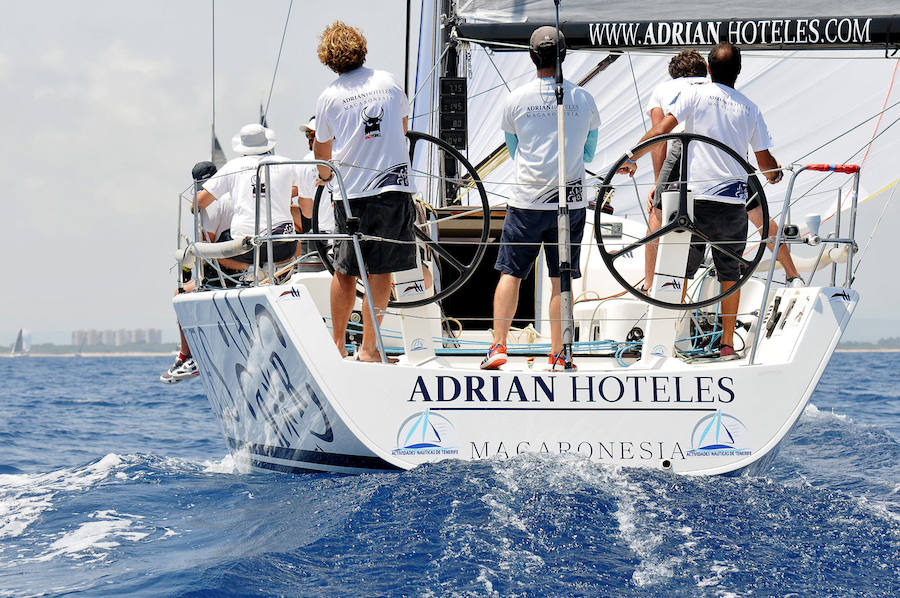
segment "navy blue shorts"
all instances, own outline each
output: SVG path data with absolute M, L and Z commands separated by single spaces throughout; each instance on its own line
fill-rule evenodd
M 501 242 L 495 269 L 521 279 L 527 277 L 531 270 L 543 244 L 550 277 L 559 277 L 558 233 L 557 222 L 558 215 L 556 210 L 532 210 L 508 207 L 502 231 Z M 586 208 L 570 210 L 570 231 L 572 278 L 580 278 L 580 245 L 584 231 Z

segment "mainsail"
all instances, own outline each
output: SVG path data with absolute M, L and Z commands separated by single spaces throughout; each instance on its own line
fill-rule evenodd
M 17 355 L 24 355 L 29 353 L 31 348 L 31 332 L 26 329 L 19 329 L 14 343 L 11 349 L 10 355 L 14 356 Z

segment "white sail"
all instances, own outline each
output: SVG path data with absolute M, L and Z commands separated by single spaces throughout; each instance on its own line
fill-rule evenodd
M 15 340 L 11 349 L 10 355 L 14 356 L 17 355 L 24 355 L 30 352 L 32 343 L 31 338 L 31 332 L 26 329 L 19 329 Z
M 773 153 L 782 164 L 844 162 L 862 164 L 860 200 L 869 198 L 896 183 L 898 171 L 894 157 L 900 150 L 900 127 L 888 128 L 900 118 L 900 85 L 892 87 L 898 61 L 885 59 L 883 51 L 826 51 L 800 52 L 746 52 L 737 88 L 760 106 L 775 140 Z M 587 169 L 605 175 L 611 164 L 636 143 L 649 125 L 645 107 L 654 86 L 669 78 L 666 65 L 674 52 L 622 56 L 585 85 L 596 99 L 602 120 L 596 157 Z M 506 84 L 513 88 L 534 76 L 534 68 L 525 52 L 497 52 L 472 44 L 469 115 L 469 134 L 469 160 L 476 164 L 504 142 L 499 126 L 503 98 L 507 93 Z M 828 218 L 834 211 L 838 189 L 843 189 L 845 203 L 849 203 L 849 177 L 833 177 L 823 185 L 822 176 L 806 175 L 799 178 L 792 197 L 807 195 L 793 219 L 801 221 L 806 213 L 817 212 Z M 608 52 L 572 52 L 564 64 L 566 78 L 579 82 Z M 485 177 L 494 204 L 504 203 L 512 173 L 510 161 L 506 161 Z M 620 177 L 616 207 L 617 214 L 638 216 L 639 207 L 632 182 Z M 765 186 L 773 216 L 780 213 L 786 185 Z M 649 190 L 653 175 L 646 158 L 635 180 L 642 195 Z

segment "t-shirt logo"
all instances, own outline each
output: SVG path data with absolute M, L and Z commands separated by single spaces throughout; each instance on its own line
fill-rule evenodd
M 256 197 L 256 192 L 258 180 L 258 176 L 254 174 L 251 178 L 251 196 L 255 201 Z M 260 182 L 259 186 L 261 197 L 265 197 L 266 191 L 264 182 Z
M 373 116 L 369 114 L 370 107 L 365 107 L 361 112 L 361 116 L 364 127 L 365 139 L 370 139 L 381 135 L 380 129 L 384 111 L 383 107 L 380 107 L 377 115 Z

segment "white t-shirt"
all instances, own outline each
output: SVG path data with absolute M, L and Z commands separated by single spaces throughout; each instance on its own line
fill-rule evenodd
M 651 94 L 647 107 L 647 115 L 650 116 L 653 109 L 658 108 L 662 110 L 665 115 L 669 106 L 678 98 L 680 94 L 691 86 L 706 83 L 709 81 L 706 77 L 701 77 L 694 76 L 690 77 L 683 77 L 666 81 L 656 86 Z M 677 126 L 670 132 L 674 133 L 679 133 L 684 131 L 684 124 L 680 121 Z
M 769 149 L 772 145 L 772 140 L 759 108 L 741 93 L 727 86 L 717 83 L 693 86 L 681 93 L 666 110 L 680 122 L 684 122 L 686 132 L 704 135 L 722 142 L 740 154 L 744 154 L 749 146 L 754 152 Z M 689 177 L 695 198 L 737 204 L 747 202 L 747 174 L 736 161 L 721 150 L 708 144 L 694 142 L 689 144 Z
M 388 191 L 410 191 L 408 147 L 401 120 L 409 115 L 408 101 L 401 87 L 390 73 L 361 67 L 352 71 L 342 74 L 324 90 L 318 99 L 316 107 L 316 139 L 321 143 L 334 139 L 332 160 L 340 169 L 349 198 L 373 196 Z
M 318 174 L 317 166 L 310 164 L 301 164 L 297 166 L 297 177 L 298 197 L 314 199 L 317 188 L 315 184 Z M 318 214 L 318 220 L 320 231 L 330 231 L 334 230 L 334 221 L 333 204 L 331 198 L 331 191 L 327 186 L 323 191 Z M 302 159 L 309 160 L 314 159 L 314 152 L 310 152 Z
M 227 193 L 200 211 L 200 220 L 202 230 L 206 233 L 211 233 L 214 241 L 218 241 L 223 232 L 230 229 L 233 212 L 233 202 L 229 193 Z
M 289 159 L 273 154 L 243 156 L 230 160 L 204 184 L 204 188 L 218 199 L 226 193 L 230 194 L 233 200 L 233 215 L 230 227 L 231 238 L 254 234 L 256 200 L 255 195 L 255 187 L 257 166 L 261 161 L 272 162 L 283 162 Z M 270 166 L 272 227 L 293 221 L 290 210 L 292 189 L 297 183 L 295 165 Z M 260 234 L 267 231 L 267 205 L 264 196 L 260 200 Z M 260 175 L 265 182 L 265 169 L 261 169 Z
M 554 78 L 535 79 L 512 91 L 507 97 L 502 116 L 501 129 L 518 137 L 518 144 L 515 157 L 516 185 L 511 189 L 508 205 L 519 208 L 538 210 L 556 210 L 558 206 L 558 170 L 557 109 Z M 600 119 L 594 98 L 588 91 L 568 81 L 564 82 L 566 185 L 572 188 L 567 199 L 570 209 L 584 208 L 587 203 L 582 192 L 584 173 L 584 148 L 588 133 L 600 126 Z

